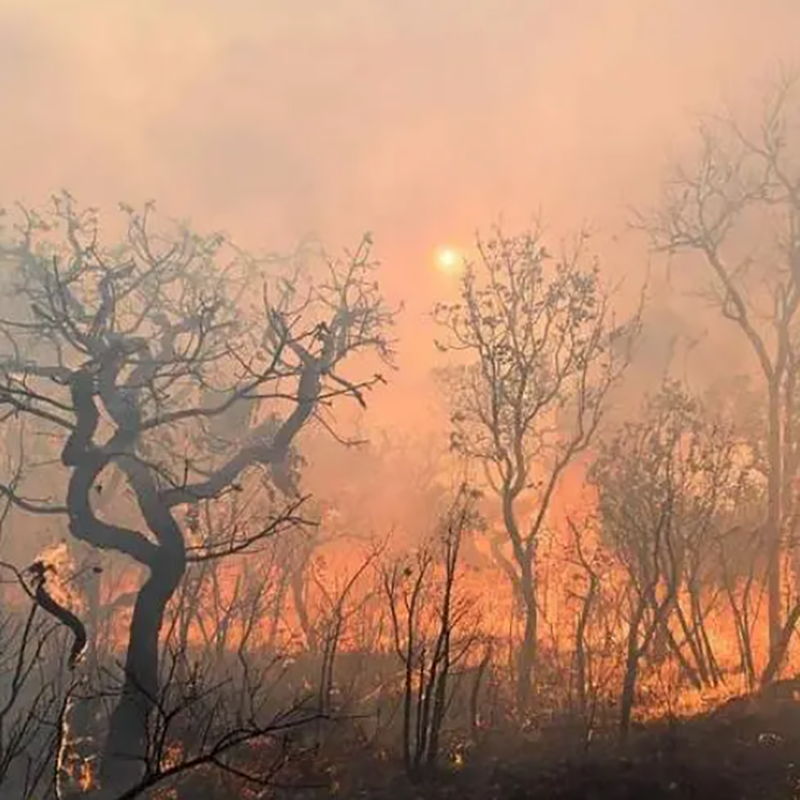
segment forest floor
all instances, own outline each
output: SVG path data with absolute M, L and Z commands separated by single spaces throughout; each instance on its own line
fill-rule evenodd
M 652 723 L 632 733 L 627 744 L 597 741 L 588 751 L 576 752 L 543 740 L 513 747 L 488 745 L 471 750 L 462 765 L 424 782 L 411 784 L 386 762 L 352 764 L 341 770 L 335 790 L 326 793 L 347 800 L 358 798 L 413 800 L 616 800 L 798 800 L 800 796 L 800 702 L 786 702 L 768 709 L 748 706 L 745 701 L 735 701 L 715 712 L 688 720 Z

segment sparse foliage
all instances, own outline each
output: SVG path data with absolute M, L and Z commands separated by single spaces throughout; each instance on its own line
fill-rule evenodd
M 637 223 L 648 232 L 655 249 L 672 255 L 691 254 L 703 261 L 710 279 L 705 295 L 725 319 L 739 330 L 758 370 L 767 395 L 766 467 L 769 490 L 765 510 L 770 649 L 770 662 L 761 679 L 767 682 L 777 674 L 800 609 L 793 600 L 788 611 L 783 606 L 782 561 L 794 536 L 797 498 L 793 487 L 800 463 L 797 433 L 798 377 L 798 310 L 800 306 L 800 139 L 797 126 L 800 113 L 797 78 L 785 74 L 771 86 L 761 115 L 753 125 L 731 113 L 706 120 L 699 129 L 697 158 L 677 168 L 666 184 L 662 206 L 650 216 L 641 215 Z
M 629 362 L 632 339 L 638 329 L 638 316 L 623 325 L 617 324 L 595 262 L 586 263 L 584 236 L 575 251 L 559 259 L 549 255 L 536 231 L 508 237 L 499 231 L 486 242 L 480 242 L 478 262 L 466 266 L 456 302 L 438 306 L 435 313 L 446 334 L 440 348 L 464 360 L 443 372 L 445 389 L 452 408 L 452 447 L 482 466 L 487 482 L 499 501 L 511 556 L 502 554 L 503 564 L 524 609 L 525 630 L 519 654 L 518 701 L 522 713 L 529 707 L 537 642 L 537 546 L 547 522 L 551 501 L 566 470 L 588 448 L 601 421 L 609 396 Z M 529 515 L 522 512 L 524 502 L 534 509 Z

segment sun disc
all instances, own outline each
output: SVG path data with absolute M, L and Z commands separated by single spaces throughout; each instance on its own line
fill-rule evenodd
M 456 248 L 449 246 L 442 246 L 437 249 L 435 256 L 435 261 L 437 269 L 446 274 L 456 274 L 460 272 L 463 267 L 464 259 Z

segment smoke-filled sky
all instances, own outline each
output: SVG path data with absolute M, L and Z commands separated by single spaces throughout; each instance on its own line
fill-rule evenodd
M 422 316 L 447 287 L 447 278 L 433 269 L 431 251 L 444 242 L 467 244 L 474 230 L 502 217 L 513 227 L 541 211 L 555 231 L 589 220 L 610 236 L 625 230 L 625 204 L 651 201 L 669 146 L 690 130 L 692 114 L 748 92 L 782 61 L 798 61 L 799 0 L 71 0 L 0 0 L 0 201 L 43 202 L 54 189 L 67 187 L 82 201 L 111 208 L 116 201 L 155 198 L 166 214 L 191 217 L 201 228 L 225 228 L 246 246 L 281 248 L 308 231 L 320 232 L 331 246 L 355 242 L 363 229 L 373 231 L 391 297 L 407 301 L 400 375 L 378 406 L 411 414 L 411 400 L 432 361 Z M 644 249 L 633 242 L 601 253 L 615 274 L 640 274 Z

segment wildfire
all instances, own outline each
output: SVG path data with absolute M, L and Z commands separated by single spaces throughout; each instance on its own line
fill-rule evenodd
M 62 540 L 44 548 L 35 556 L 34 563 L 41 562 L 47 573 L 47 590 L 54 600 L 63 606 L 72 609 L 76 614 L 85 611 L 85 604 L 83 596 L 76 588 L 72 580 L 77 572 L 77 565 L 66 541 Z
M 94 738 L 90 736 L 82 736 L 73 730 L 72 719 L 78 702 L 71 690 L 67 698 L 60 721 L 59 744 L 56 759 L 56 793 L 58 798 L 73 796 L 77 788 L 82 794 L 99 787 L 96 767 L 97 757 Z
M 77 768 L 78 773 L 77 778 L 78 785 L 83 792 L 91 791 L 97 784 L 93 759 L 86 758 L 80 761 Z
M 587 521 L 593 519 L 596 500 L 584 481 L 580 464 L 566 473 L 552 504 L 547 530 L 538 553 L 537 577 L 540 600 L 540 644 L 549 672 L 542 671 L 537 679 L 553 697 L 566 691 L 566 677 L 573 674 L 576 645 L 576 621 L 587 591 L 586 575 L 574 558 L 573 532 L 567 521 L 586 525 L 585 555 L 590 559 L 608 557 L 603 576 L 604 608 L 599 610 L 586 634 L 586 647 L 590 654 L 592 690 L 603 702 L 616 700 L 623 670 L 628 620 L 624 604 L 629 579 L 622 565 L 613 561 L 596 530 Z M 282 550 L 221 562 L 199 579 L 199 590 L 194 600 L 194 617 L 189 624 L 189 645 L 201 648 L 209 647 L 209 631 L 221 629 L 214 609 L 230 609 L 224 618 L 225 647 L 234 652 L 246 638 L 252 648 L 266 645 L 301 657 L 309 647 L 307 624 L 322 645 L 334 599 L 368 554 L 369 546 L 355 547 L 352 539 L 340 538 L 318 544 L 306 568 L 302 594 L 295 596 L 288 584 L 281 590 Z M 639 681 L 635 717 L 644 719 L 669 713 L 679 717 L 706 711 L 744 688 L 738 672 L 739 647 L 735 622 L 719 591 L 711 588 L 699 599 L 709 607 L 706 620 L 711 647 L 726 678 L 715 687 L 692 688 L 675 660 L 667 659 L 644 667 Z M 478 641 L 497 643 L 492 645 L 492 662 L 503 675 L 522 636 L 522 626 L 513 587 L 485 541 L 480 542 L 481 567 L 464 563 L 458 577 L 460 597 L 474 607 L 468 626 Z M 393 655 L 393 646 L 374 572 L 366 571 L 353 588 L 342 616 L 342 627 L 337 644 L 339 653 L 364 652 Z M 81 746 L 68 727 L 71 701 L 65 715 L 63 745 L 58 765 L 77 786 L 92 787 L 96 781 L 93 761 L 68 752 Z M 76 568 L 65 542 L 40 552 L 40 560 L 53 567 L 53 584 L 73 607 L 82 603 L 69 581 Z M 235 609 L 247 603 L 250 572 L 263 595 L 253 596 L 267 609 L 278 603 L 280 626 L 271 635 L 268 611 L 256 616 L 255 630 L 248 632 L 246 614 L 237 619 Z M 766 611 L 753 606 L 750 616 L 753 651 L 760 664 L 767 658 Z M 381 690 L 365 686 L 360 701 L 378 703 L 392 681 L 384 681 Z M 674 602 L 688 618 L 693 599 L 681 590 Z M 465 669 L 475 668 L 483 655 L 480 645 L 462 661 Z M 111 591 L 112 569 L 103 574 L 103 598 L 119 593 L 119 585 Z M 124 624 L 118 611 L 113 625 L 121 630 L 113 638 L 118 645 L 125 642 Z M 171 751 L 165 754 L 165 765 L 172 764 L 181 752 Z M 789 665 L 798 663 L 798 645 L 789 652 Z M 176 595 L 173 613 L 179 614 L 185 599 Z M 313 688 L 304 675 L 298 685 L 308 691 Z M 751 597 L 760 597 L 760 587 L 754 586 Z M 400 691 L 399 677 L 389 690 Z M 429 625 L 425 609 L 420 625 Z M 437 613 L 434 596 L 429 613 Z M 123 576 L 133 590 L 131 574 Z M 288 660 L 283 667 L 290 672 L 293 666 Z M 165 637 L 174 626 L 164 625 Z

